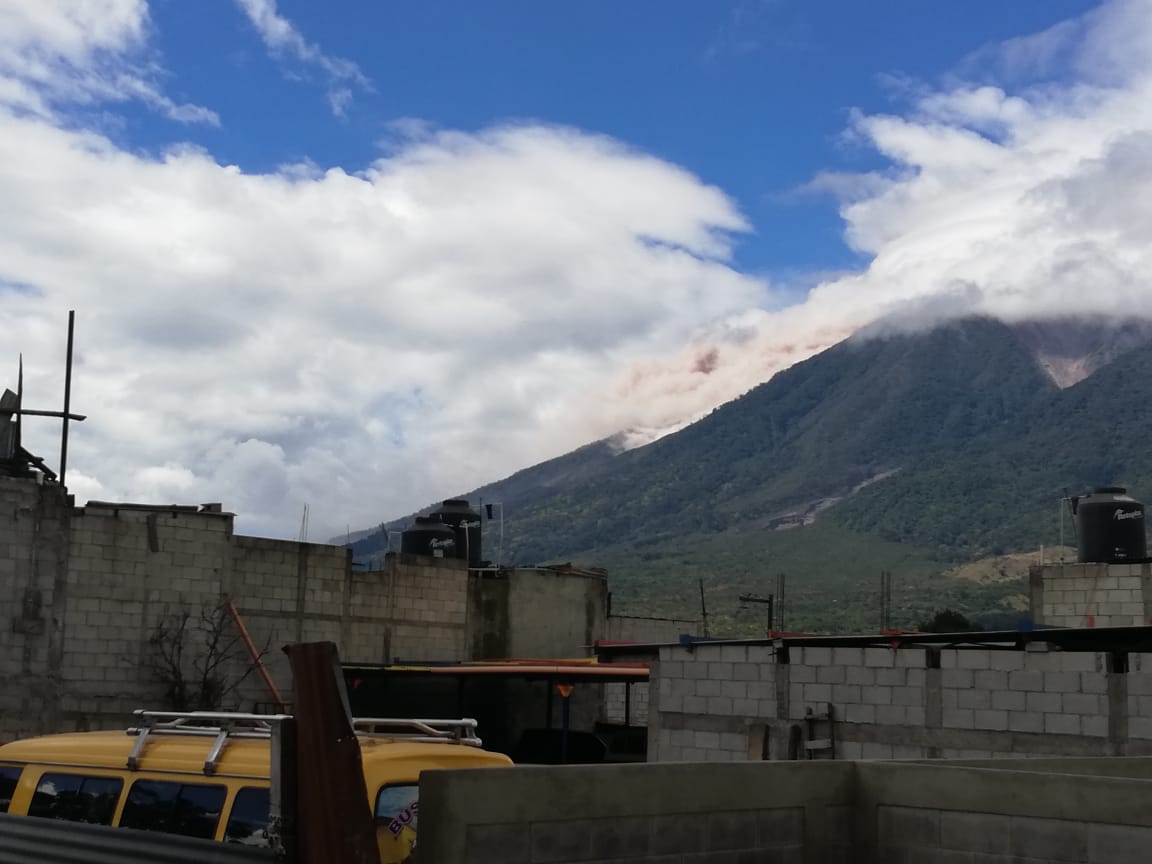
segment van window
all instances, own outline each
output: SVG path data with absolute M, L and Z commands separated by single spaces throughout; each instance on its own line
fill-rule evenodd
M 8 811 L 22 768 L 14 766 L 0 766 L 0 813 L 4 813 Z
M 245 787 L 239 790 L 235 797 L 225 832 L 225 842 L 251 846 L 269 846 L 267 828 L 269 819 L 270 793 L 268 788 Z
M 119 778 L 52 773 L 42 775 L 28 810 L 30 816 L 110 826 L 124 782 Z
M 121 826 L 141 830 L 162 832 L 206 839 L 214 839 L 227 789 L 222 785 L 188 784 L 161 781 L 141 780 L 134 783 L 130 789 L 120 821 Z
M 382 864 L 399 864 L 409 859 L 416 847 L 419 786 L 412 784 L 383 786 L 378 792 L 375 809 L 378 845 Z

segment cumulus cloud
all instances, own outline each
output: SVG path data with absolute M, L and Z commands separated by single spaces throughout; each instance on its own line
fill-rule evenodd
M 307 40 L 292 23 L 278 12 L 276 0 L 235 0 L 266 46 L 274 55 L 292 60 L 322 70 L 328 81 L 328 100 L 331 109 L 336 116 L 343 116 L 353 97 L 352 87 L 370 90 L 371 84 L 355 62 L 326 54 L 319 46 Z
M 468 134 L 407 122 L 390 137 L 384 157 L 360 171 L 303 163 L 265 174 L 248 173 L 187 147 L 151 159 L 32 111 L 0 108 L 0 287 L 0 328 L 27 357 L 29 403 L 58 399 L 65 310 L 80 310 L 75 407 L 91 417 L 73 436 L 72 479 L 78 497 L 222 502 L 241 513 L 243 530 L 291 536 L 308 502 L 314 537 L 369 525 L 624 429 L 634 445 L 681 425 L 882 316 L 915 307 L 919 321 L 979 312 L 1011 319 L 1059 314 L 1152 314 L 1146 275 L 1152 268 L 1152 48 L 1150 3 L 1122 0 L 1069 25 L 1058 81 L 955 74 L 943 86 L 920 85 L 900 111 L 852 118 L 851 139 L 884 155 L 889 168 L 870 175 L 819 178 L 814 185 L 838 194 L 847 239 L 870 263 L 856 272 L 822 277 L 801 302 L 732 266 L 732 244 L 749 228 L 731 198 L 683 170 L 605 137 L 549 126 L 506 126 Z M 56 452 L 51 424 L 44 422 L 25 439 L 42 454 Z M 1105 43 L 1124 32 L 1128 53 L 1118 57 Z
M 146 0 L 0 0 L 0 104 L 21 112 L 48 118 L 60 106 L 94 104 L 109 101 L 140 100 L 176 122 L 218 125 L 219 117 L 206 107 L 175 102 L 161 91 L 162 71 L 147 49 L 147 36 L 150 24 Z
M 59 392 L 58 358 L 63 310 L 76 306 L 80 323 L 76 402 L 92 418 L 71 437 L 77 496 L 223 501 L 243 513 L 248 530 L 290 534 L 307 502 L 317 531 L 366 523 L 442 489 L 470 485 L 611 431 L 597 416 L 572 417 L 573 397 L 601 388 L 617 370 L 690 342 L 702 325 L 759 304 L 763 286 L 727 265 L 732 234 L 747 227 L 729 198 L 685 172 L 611 140 L 557 127 L 504 127 L 477 134 L 434 133 L 354 174 L 334 168 L 250 175 L 188 148 L 154 159 L 122 151 L 102 137 L 7 113 L 0 116 L 0 278 L 37 288 L 0 302 L 0 328 L 17 334 L 30 362 L 29 399 L 47 401 Z M 43 453 L 55 452 L 50 425 L 43 425 L 28 442 Z

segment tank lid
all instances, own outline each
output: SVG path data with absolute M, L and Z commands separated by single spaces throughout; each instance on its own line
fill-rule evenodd
M 419 526 L 437 526 L 448 527 L 438 518 L 431 516 L 416 516 L 414 520 L 414 525 Z
M 1122 495 L 1127 493 L 1127 488 L 1120 486 L 1099 486 L 1094 489 L 1094 494 L 1120 494 Z

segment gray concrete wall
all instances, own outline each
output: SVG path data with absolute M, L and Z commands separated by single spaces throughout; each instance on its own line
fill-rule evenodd
M 749 862 L 869 864 L 1144 864 L 1152 847 L 1152 813 L 1148 807 L 1152 781 L 1112 775 L 1117 760 L 1079 760 L 1078 773 L 1062 773 L 1065 764 L 1053 759 L 1043 771 L 901 763 L 682 764 L 432 772 L 422 775 L 420 860 L 426 864 L 561 864 L 578 861 L 605 864 L 734 864 Z M 1113 768 L 1092 770 L 1087 761 L 1112 762 Z
M 1152 844 L 1152 814 L 1148 807 L 1152 783 L 1141 779 L 922 765 L 860 763 L 856 776 L 857 837 L 861 849 L 871 853 L 856 860 L 873 864 L 910 861 L 919 864 L 1005 864 L 1063 862 L 1090 864 L 1141 864 L 1148 861 Z
M 803 724 L 807 712 L 833 707 L 836 717 L 837 757 L 849 759 L 975 759 L 1000 756 L 1087 755 L 1152 754 L 1152 656 L 1129 654 L 1129 672 L 1110 672 L 1107 654 L 981 649 L 942 649 L 938 668 L 931 668 L 925 649 L 791 647 L 786 658 L 767 645 L 701 645 L 664 648 L 653 670 L 649 731 L 649 759 L 655 761 L 787 758 L 790 728 Z
M 257 645 L 271 647 L 265 659 L 284 697 L 291 699 L 290 676 L 280 646 L 293 641 L 332 640 L 347 660 L 384 663 L 396 659 L 457 660 L 468 659 L 467 570 L 461 561 L 390 555 L 382 571 L 353 573 L 345 548 L 233 535 L 231 514 L 182 508 L 144 509 L 127 505 L 72 508 L 60 488 L 24 479 L 0 479 L 0 665 L 0 739 L 77 728 L 121 727 L 135 707 L 164 708 L 164 686 L 151 670 L 152 637 L 166 616 L 215 608 L 225 597 L 234 600 Z M 251 674 L 226 707 L 248 708 L 271 700 L 257 676 Z M 234 681 L 252 666 L 242 655 L 227 673 Z
M 793 765 L 638 765 L 430 772 L 421 775 L 420 861 L 435 864 L 561 864 L 572 862 L 651 864 L 724 864 L 741 861 L 787 864 L 841 864 L 849 860 L 852 824 L 853 766 L 848 763 Z
M 1133 626 L 1152 623 L 1152 564 L 1108 565 L 1104 564 L 1055 563 L 1030 568 L 1030 606 L 1035 623 L 1063 627 Z

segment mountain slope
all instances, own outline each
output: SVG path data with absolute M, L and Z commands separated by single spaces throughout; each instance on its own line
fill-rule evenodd
M 948 604 L 998 623 L 1017 615 L 1019 585 L 1013 580 L 984 585 L 941 575 L 963 561 L 1058 541 L 1057 502 L 1065 486 L 1077 491 L 1102 482 L 1124 481 L 1139 494 L 1152 489 L 1152 458 L 1142 445 L 1152 387 L 1152 328 L 1146 322 L 1046 322 L 1012 326 L 986 319 L 964 319 L 927 332 L 860 335 L 798 364 L 690 426 L 642 448 L 623 452 L 602 441 L 468 495 L 503 501 L 506 515 L 504 561 L 570 560 L 609 566 L 621 608 L 684 615 L 698 608 L 697 578 L 709 589 L 710 619 L 748 628 L 757 625 L 736 599 L 741 592 L 771 592 L 776 572 L 788 572 L 792 627 L 847 629 L 874 626 L 877 572 L 885 568 L 897 575 L 895 623 L 912 626 L 927 606 Z M 1064 390 L 1073 369 L 1093 373 Z M 495 552 L 489 530 L 485 550 Z

